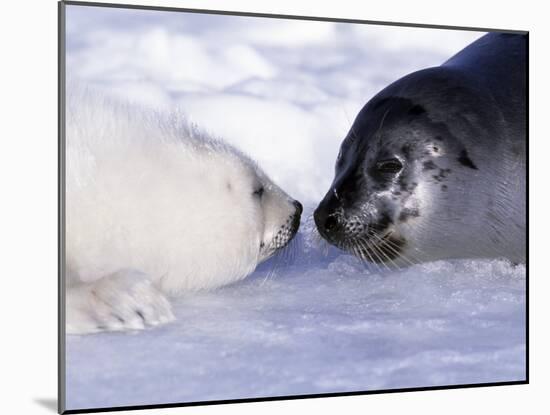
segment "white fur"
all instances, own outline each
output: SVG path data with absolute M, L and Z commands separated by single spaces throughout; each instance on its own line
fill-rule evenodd
M 163 294 L 177 295 L 185 291 L 214 288 L 242 279 L 274 252 L 268 248 L 274 236 L 295 213 L 293 201 L 264 174 L 255 163 L 235 149 L 188 124 L 181 114 L 162 114 L 119 103 L 71 87 L 71 92 L 67 97 L 66 146 L 66 247 L 67 269 L 67 331 L 74 333 L 142 327 L 136 315 L 147 325 L 167 321 L 173 318 Z M 261 198 L 253 194 L 260 186 L 266 190 Z

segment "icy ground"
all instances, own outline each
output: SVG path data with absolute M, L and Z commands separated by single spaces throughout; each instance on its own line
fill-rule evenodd
M 67 408 L 148 404 L 384 389 L 410 387 L 521 380 L 525 378 L 525 268 L 500 261 L 449 261 L 418 265 L 402 270 L 369 270 L 354 257 L 318 247 L 300 233 L 294 247 L 300 254 L 271 260 L 243 282 L 211 292 L 196 293 L 174 301 L 177 321 L 166 326 L 131 334 L 112 333 L 84 336 L 69 336 L 67 343 Z
M 323 248 L 311 243 L 310 222 L 301 228 L 292 255 L 279 259 L 275 272 L 271 272 L 277 260 L 270 260 L 243 282 L 212 292 L 195 293 L 174 302 L 177 321 L 167 326 L 132 334 L 113 333 L 67 337 L 67 407 L 71 409 L 104 406 L 131 405 L 471 383 L 520 380 L 525 378 L 525 268 L 498 261 L 448 261 L 419 265 L 402 270 L 368 270 L 355 258 L 330 248 L 325 256 Z M 338 147 L 360 107 L 381 88 L 413 70 L 440 64 L 482 33 L 404 28 L 164 13 L 67 6 L 67 76 L 141 105 L 156 107 L 178 107 L 201 126 L 250 154 L 280 186 L 311 210 L 330 186 Z

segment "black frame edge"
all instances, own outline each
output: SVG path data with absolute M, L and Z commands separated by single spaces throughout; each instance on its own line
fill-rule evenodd
M 66 364 L 65 317 L 65 201 L 65 85 L 65 41 L 66 37 L 65 28 L 65 2 L 61 1 L 58 4 L 58 116 L 58 219 L 58 314 L 58 393 L 57 395 L 58 413 L 65 413 L 66 409 L 66 397 L 65 393 L 66 379 L 65 372 Z
M 526 98 L 526 151 L 526 265 L 526 309 L 525 320 L 526 326 L 525 339 L 526 353 L 525 367 L 526 383 L 529 383 L 529 348 L 530 344 L 529 339 L 529 302 L 530 298 L 529 293 L 529 149 L 530 135 L 529 122 L 530 116 L 529 95 L 530 81 L 529 83 L 530 53 L 530 32 L 525 33 L 526 39 Z
M 448 25 L 444 25 L 413 23 L 382 21 L 374 21 L 358 19 L 338 18 L 333 18 L 318 16 L 310 16 L 263 13 L 235 11 L 226 11 L 215 9 L 201 9 L 158 6 L 137 5 L 121 3 L 112 3 L 92 2 L 73 0 L 68 0 L 63 2 L 67 5 L 113 8 L 120 8 L 142 10 L 150 10 L 170 12 L 183 12 L 205 14 L 223 15 L 245 17 L 257 17 L 281 19 L 315 21 L 321 21 L 339 23 L 347 23 L 366 24 L 386 26 L 400 26 L 422 28 L 454 30 L 488 32 L 499 32 L 521 34 L 527 34 L 528 30 L 472 27 L 468 27 Z
M 311 399 L 337 397 L 370 395 L 396 393 L 417 392 L 460 389 L 486 387 L 524 385 L 529 383 L 525 380 L 519 381 L 499 382 L 487 383 L 422 387 L 390 389 L 384 390 L 329 393 L 301 395 L 278 396 L 268 397 L 248 398 L 225 400 L 201 401 L 191 402 L 144 405 L 137 405 L 113 407 L 93 408 L 73 409 L 64 411 L 63 414 L 75 414 L 105 412 L 115 412 L 131 410 L 138 410 L 161 409 L 200 406 L 205 406 L 225 404 L 234 404 L 260 402 L 281 401 L 290 400 Z

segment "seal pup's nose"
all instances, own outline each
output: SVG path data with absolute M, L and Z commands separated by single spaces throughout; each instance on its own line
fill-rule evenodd
M 301 203 L 299 201 L 295 200 L 294 199 L 293 205 L 294 205 L 296 209 L 296 213 L 297 215 L 301 215 L 303 211 L 303 207 Z

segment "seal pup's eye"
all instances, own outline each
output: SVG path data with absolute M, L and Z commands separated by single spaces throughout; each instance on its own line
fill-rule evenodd
M 381 173 L 396 173 L 400 171 L 403 167 L 403 166 L 400 160 L 396 158 L 392 158 L 390 159 L 382 160 L 377 162 L 376 165 L 376 169 Z
M 263 196 L 264 192 L 264 190 L 265 190 L 263 186 L 261 186 L 261 187 L 254 191 L 253 194 L 254 195 L 260 198 Z

